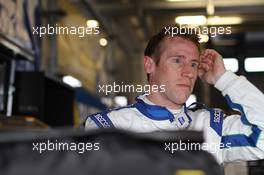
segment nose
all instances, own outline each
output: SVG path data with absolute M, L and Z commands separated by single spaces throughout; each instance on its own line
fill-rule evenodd
M 193 68 L 192 69 L 191 65 L 187 64 L 185 64 L 182 71 L 182 75 L 185 77 L 187 77 L 191 79 L 194 78 L 195 74 L 195 72 Z

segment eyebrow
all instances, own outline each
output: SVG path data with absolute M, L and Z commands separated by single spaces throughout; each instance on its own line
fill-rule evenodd
M 200 60 L 196 59 L 192 59 L 191 62 L 198 62 L 196 63 L 200 64 Z M 176 55 L 182 58 L 187 58 L 183 55 Z
M 190 61 L 200 63 L 200 61 L 196 59 L 193 59 Z

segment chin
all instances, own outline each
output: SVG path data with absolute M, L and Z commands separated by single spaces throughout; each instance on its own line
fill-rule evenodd
M 180 104 L 182 105 L 186 102 L 190 95 L 189 90 L 188 92 L 178 93 L 170 93 L 166 94 L 167 98 L 172 102 L 176 104 Z M 177 90 L 174 91 L 177 91 L 178 90 L 179 92 L 178 88 Z
M 176 104 L 182 105 L 186 102 L 188 98 L 187 98 L 184 96 L 185 97 L 177 96 L 175 98 L 171 98 L 170 101 L 174 102 Z
M 179 103 L 177 104 L 184 104 L 187 100 L 189 97 L 189 95 L 187 96 L 188 95 L 180 97 L 179 96 L 178 100 Z

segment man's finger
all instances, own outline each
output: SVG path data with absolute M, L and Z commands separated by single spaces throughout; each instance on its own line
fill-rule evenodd
M 198 70 L 198 74 L 199 78 L 203 78 L 202 77 L 205 73 L 204 69 L 200 68 Z
M 220 54 L 214 50 L 212 49 L 208 49 L 205 51 L 205 55 L 208 59 L 209 58 L 213 61 L 215 61 L 215 59 L 220 58 L 222 58 Z
M 205 64 L 209 64 L 207 65 L 212 66 L 213 62 L 211 59 L 203 59 L 205 60 L 202 60 L 201 59 L 200 64 L 204 63 Z
M 200 65 L 200 69 L 202 69 L 206 72 L 208 72 L 210 70 L 210 66 L 208 64 L 202 63 Z

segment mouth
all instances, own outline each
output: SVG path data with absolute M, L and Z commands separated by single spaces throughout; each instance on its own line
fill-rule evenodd
M 191 86 L 187 84 L 177 84 L 177 86 L 184 88 L 190 88 Z

